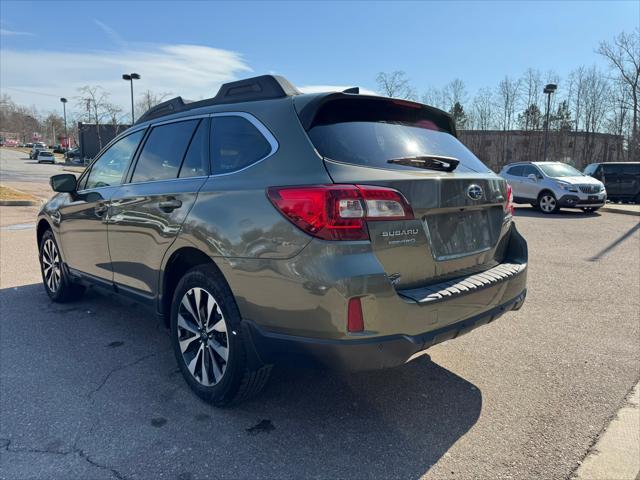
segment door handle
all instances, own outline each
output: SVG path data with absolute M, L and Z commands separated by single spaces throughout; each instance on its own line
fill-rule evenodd
M 170 212 L 182 206 L 182 202 L 179 200 L 171 198 L 171 199 L 166 200 L 161 202 L 159 202 L 159 208 L 164 211 L 166 212 Z

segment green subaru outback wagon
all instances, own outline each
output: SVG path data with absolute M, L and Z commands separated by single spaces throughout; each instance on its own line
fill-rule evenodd
M 335 93 L 303 94 L 280 76 L 262 76 L 223 85 L 215 97 L 191 103 L 176 97 L 149 110 L 130 128 L 107 145 L 81 176 L 57 175 L 50 180 L 56 195 L 44 205 L 38 217 L 37 236 L 44 288 L 54 302 L 75 300 L 90 283 L 127 295 L 153 306 L 169 327 L 175 357 L 187 383 L 201 397 L 220 407 L 261 391 L 274 364 L 285 362 L 361 370 L 399 366 L 419 356 L 430 346 L 458 336 L 522 306 L 526 292 L 527 245 L 514 226 L 510 187 L 457 140 L 453 118 L 439 109 L 409 101 L 359 94 L 357 88 Z

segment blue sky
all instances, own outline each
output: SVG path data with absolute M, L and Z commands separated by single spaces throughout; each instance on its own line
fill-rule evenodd
M 456 77 L 464 80 L 471 97 L 480 86 L 494 87 L 504 75 L 519 76 L 529 67 L 555 71 L 563 78 L 578 65 L 606 64 L 593 52 L 600 41 L 639 27 L 640 1 L 496 2 L 254 2 L 217 3 L 197 2 L 20 2 L 0 1 L 2 91 L 17 101 L 44 109 L 58 108 L 56 96 L 74 97 L 78 85 L 98 84 L 109 90 L 114 101 L 126 107 L 128 88 L 119 76 L 126 71 L 138 71 L 142 76 L 135 89 L 165 91 L 191 98 L 212 97 L 222 81 L 270 72 L 280 73 L 299 86 L 356 85 L 375 91 L 375 76 L 380 71 L 404 70 L 419 94 L 431 87 L 440 87 Z

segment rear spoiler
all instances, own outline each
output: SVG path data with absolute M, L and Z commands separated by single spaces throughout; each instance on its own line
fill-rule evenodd
M 323 107 L 329 103 L 336 101 L 340 101 L 353 102 L 353 108 L 357 108 L 359 102 L 364 106 L 363 101 L 388 102 L 391 107 L 420 110 L 420 116 L 432 121 L 441 129 L 457 138 L 457 132 L 454 120 L 450 114 L 444 111 L 431 106 L 412 101 L 371 95 L 363 95 L 341 92 L 335 92 L 312 95 L 303 95 L 294 97 L 294 104 L 302 125 L 305 130 L 309 130 L 313 125 L 316 117 Z

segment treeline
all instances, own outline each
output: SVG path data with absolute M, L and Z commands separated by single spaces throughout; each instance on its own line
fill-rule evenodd
M 17 133 L 19 142 L 26 143 L 36 140 L 41 140 L 51 144 L 58 144 L 65 135 L 64 121 L 63 117 L 59 112 L 53 111 L 46 113 L 39 112 L 35 106 L 27 107 L 17 104 L 7 95 L 1 95 L 0 100 L 0 134 L 6 136 Z M 131 123 L 131 112 L 123 109 L 111 101 L 109 93 L 99 86 L 85 86 L 78 89 L 78 95 L 70 99 L 69 106 L 74 105 L 67 109 L 67 131 L 72 144 L 77 144 L 79 135 L 78 128 L 78 122 L 101 125 L 115 125 L 117 130 Z M 157 94 L 147 90 L 137 95 L 135 110 L 138 117 L 147 110 L 165 99 L 170 94 L 166 93 Z M 98 141 L 102 149 L 102 139 L 98 138 Z
M 584 132 L 588 136 L 593 133 L 609 133 L 623 137 L 627 159 L 640 161 L 640 140 L 638 131 L 640 87 L 640 29 L 630 33 L 622 33 L 609 42 L 603 41 L 595 51 L 608 61 L 609 69 L 602 70 L 595 66 L 576 68 L 564 80 L 554 71 L 543 72 L 530 67 L 518 79 L 506 76 L 494 87 L 481 88 L 473 96 L 469 95 L 463 80 L 455 79 L 442 87 L 428 87 L 421 96 L 403 71 L 379 73 L 376 80 L 381 94 L 389 96 L 421 101 L 449 112 L 454 117 L 458 130 L 521 130 L 530 131 L 543 130 L 546 125 L 546 96 L 543 92 L 544 86 L 549 83 L 558 84 L 558 90 L 552 95 L 549 113 L 549 130 Z

